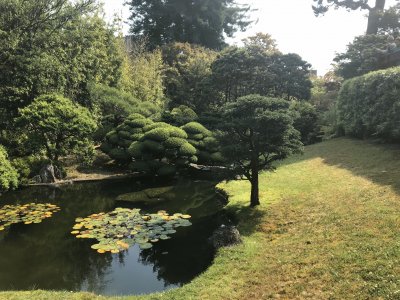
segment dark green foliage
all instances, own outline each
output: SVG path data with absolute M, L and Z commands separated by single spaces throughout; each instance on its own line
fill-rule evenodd
M 400 101 L 399 97 L 400 83 L 400 67 L 374 72 L 348 80 L 344 83 L 338 97 L 338 108 L 339 122 L 344 128 L 346 134 L 361 138 L 373 137 L 383 139 L 387 141 L 400 141 Z
M 317 142 L 320 138 L 318 137 L 319 133 L 318 116 L 316 109 L 313 105 L 307 102 L 302 102 L 296 101 L 291 104 L 290 108 L 293 114 L 294 123 L 293 125 L 295 129 L 299 131 L 301 135 L 301 139 L 302 143 L 308 145 Z
M 28 106 L 20 110 L 20 116 L 18 120 L 19 125 L 27 131 L 29 138 L 25 146 L 37 152 L 44 151 L 48 159 L 57 163 L 60 157 L 72 153 L 77 154 L 84 149 L 91 146 L 89 139 L 95 130 L 97 126 L 92 116 L 87 109 L 60 95 L 52 94 L 42 96 L 37 98 Z
M 137 141 L 142 138 L 142 137 L 145 132 L 145 127 L 153 123 L 153 121 L 138 113 L 134 113 L 127 118 L 118 126 L 113 130 L 106 134 L 105 141 L 101 146 L 101 150 L 106 153 L 112 158 L 118 162 L 124 164 L 132 160 L 131 155 L 127 151 L 133 142 Z
M 131 30 L 135 37 L 139 37 L 146 36 L 149 40 L 150 46 L 153 48 L 173 42 L 186 42 L 201 45 L 213 49 L 220 49 L 226 45 L 224 41 L 224 36 L 232 37 L 237 30 L 244 30 L 250 23 L 247 19 L 247 14 L 249 7 L 245 5 L 238 5 L 234 0 L 215 0 L 211 1 L 203 0 L 198 1 L 176 0 L 168 0 L 164 1 L 154 0 L 130 0 L 126 2 L 130 7 L 131 15 L 130 20 L 132 21 Z
M 100 115 L 100 127 L 95 135 L 96 139 L 100 141 L 104 139 L 105 134 L 120 124 L 130 115 L 134 113 L 138 113 L 147 117 L 154 117 L 158 115 L 161 109 L 157 105 L 150 102 L 142 102 L 130 94 L 108 86 L 97 84 L 89 84 L 90 100 L 90 106 L 98 110 Z M 124 137 L 129 140 L 132 132 L 127 133 Z M 122 127 L 120 133 L 123 138 Z M 117 144 L 117 141 L 113 142 Z
M 49 163 L 48 159 L 46 159 L 37 155 L 31 155 L 29 156 L 21 157 L 12 159 L 12 163 L 13 167 L 18 171 L 19 177 L 21 183 L 27 183 L 29 179 L 38 174 L 40 170 L 45 164 Z
M 183 105 L 180 105 L 169 112 L 169 111 L 164 112 L 162 116 L 163 121 L 173 125 L 180 126 L 190 122 L 195 121 L 198 119 L 196 112 L 187 106 Z
M 209 101 L 219 101 L 223 103 L 235 101 L 239 97 L 254 93 L 262 95 L 290 99 L 310 99 L 311 82 L 309 78 L 310 65 L 304 61 L 296 54 L 288 54 L 272 53 L 265 51 L 260 47 L 252 47 L 246 48 L 230 47 L 223 51 L 211 66 L 212 70 L 211 82 L 214 88 L 221 95 L 219 99 L 209 99 Z
M 7 190 L 16 188 L 18 185 L 18 174 L 17 170 L 13 167 L 11 163 L 8 159 L 8 155 L 4 147 L 0 145 L 0 191 L 7 191 Z
M 345 79 L 347 79 L 365 74 L 369 72 L 378 70 L 382 68 L 381 63 L 380 63 L 388 48 L 390 43 L 390 38 L 386 35 L 367 35 L 356 37 L 352 43 L 348 45 L 345 53 L 338 54 L 334 59 L 337 64 L 337 74 Z
M 291 154 L 300 151 L 302 147 L 299 132 L 293 128 L 293 120 L 289 108 L 289 103 L 283 99 L 269 98 L 258 95 L 250 95 L 240 98 L 235 102 L 224 105 L 224 116 L 225 122 L 222 129 L 223 133 L 220 137 L 224 158 L 229 166 L 236 175 L 244 175 L 251 183 L 251 206 L 259 205 L 258 178 L 258 173 L 262 170 L 274 170 L 273 161 L 282 160 Z
M 145 133 L 142 139 L 144 140 L 147 139 L 153 140 L 159 142 L 163 142 L 167 140 L 170 136 L 170 133 L 168 129 L 166 128 L 155 128 Z
M 195 109 L 196 112 L 201 112 L 207 109 L 206 105 L 209 101 L 209 99 L 215 97 L 210 85 L 211 65 L 217 56 L 216 52 L 199 46 L 186 43 L 173 43 L 162 47 L 163 58 L 166 66 L 165 73 L 164 82 L 166 94 L 171 101 L 170 104 L 173 107 L 184 104 Z M 180 126 L 195 119 L 183 121 L 181 124 L 176 124 Z
M 196 161 L 200 164 L 210 165 L 221 164 L 223 161 L 220 151 L 218 142 L 215 138 L 212 132 L 207 129 L 199 123 L 195 122 L 191 122 L 181 127 L 187 133 L 188 137 L 188 142 L 197 149 L 196 154 L 198 160 Z
M 191 162 L 197 161 L 196 154 L 196 150 L 187 140 L 187 134 L 180 128 L 161 122 L 157 122 L 144 127 L 145 133 L 138 141 L 132 143 L 127 151 L 132 157 L 134 161 L 130 166 L 131 170 L 142 172 L 149 174 L 156 174 L 160 176 L 167 176 L 175 174 L 177 167 L 181 168 L 186 166 Z
M 97 13 L 98 9 L 93 0 L 75 1 L 64 0 L 18 1 L 2 0 L 0 4 L 0 34 L 1 38 L 0 51 L 1 70 L 0 75 L 0 127 L 9 128 L 13 126 L 12 119 L 17 116 L 19 108 L 29 105 L 34 99 L 43 94 L 58 93 L 63 95 L 86 106 L 87 92 L 87 82 L 92 81 L 109 85 L 116 85 L 120 77 L 119 69 L 121 62 L 118 52 L 118 43 L 113 31 Z

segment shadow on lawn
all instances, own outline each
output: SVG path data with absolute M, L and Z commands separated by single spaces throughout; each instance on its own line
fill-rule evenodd
M 252 234 L 256 230 L 258 226 L 261 222 L 262 218 L 264 218 L 266 214 L 265 211 L 261 211 L 260 209 L 247 206 L 239 205 L 230 205 L 227 209 L 231 219 L 233 219 L 233 222 L 238 225 L 240 233 L 244 236 L 248 236 Z M 244 220 L 244 222 L 240 222 L 240 220 Z
M 359 140 L 347 138 L 338 138 L 306 147 L 304 155 L 294 157 L 283 162 L 282 165 L 286 165 L 300 162 L 306 160 L 317 158 L 322 158 L 324 162 L 328 165 L 346 169 L 354 174 L 368 179 L 379 185 L 392 187 L 400 195 L 400 144 L 380 144 L 376 142 L 367 140 Z
M 307 146 L 304 154 L 292 157 L 282 162 L 278 168 L 278 172 L 280 166 L 288 166 L 317 158 L 321 158 L 325 164 L 345 169 L 353 173 L 354 175 L 366 178 L 377 184 L 384 186 L 391 186 L 400 196 L 400 145 L 386 144 L 379 144 L 371 141 L 367 141 L 345 138 L 339 138 L 308 146 Z M 239 230 L 243 236 L 248 236 L 257 231 L 279 234 L 283 233 L 290 224 L 281 224 L 275 220 L 287 219 L 290 216 L 275 216 L 273 211 L 265 209 L 265 203 L 260 207 L 252 208 L 238 204 L 230 204 L 226 209 L 234 223 L 238 224 Z M 269 223 L 270 228 L 261 228 L 263 223 Z M 289 214 L 290 206 L 285 210 Z M 282 203 L 279 205 L 286 205 Z

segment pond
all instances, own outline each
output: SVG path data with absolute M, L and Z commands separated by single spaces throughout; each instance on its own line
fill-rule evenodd
M 212 263 L 214 251 L 208 240 L 214 230 L 227 220 L 222 210 L 224 202 L 214 188 L 216 182 L 210 181 L 183 180 L 153 184 L 136 182 L 129 179 L 89 183 L 82 183 L 56 187 L 31 187 L 0 195 L 0 208 L 7 204 L 44 203 L 53 203 L 62 209 L 39 224 L 14 224 L 0 232 L 0 290 L 25 290 L 36 289 L 82 291 L 88 291 L 104 295 L 116 295 L 139 294 L 160 291 L 181 286 L 190 281 L 206 269 Z M 192 226 L 178 228 L 169 240 L 161 240 L 148 249 L 142 250 L 136 245 L 125 251 L 115 254 L 99 254 L 90 247 L 94 240 L 77 239 L 70 233 L 77 217 L 85 217 L 94 213 L 113 211 L 116 207 L 139 208 L 146 213 L 154 213 L 160 210 L 165 210 L 169 213 L 183 213 L 191 215 Z M 139 196 L 138 191 L 162 187 L 162 191 L 168 191 L 167 197 L 159 196 L 149 203 L 119 201 Z

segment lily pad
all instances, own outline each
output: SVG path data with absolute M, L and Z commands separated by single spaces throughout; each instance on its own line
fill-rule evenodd
M 147 249 L 151 248 L 153 243 L 163 240 L 170 239 L 169 235 L 177 232 L 174 228 L 182 226 L 188 226 L 192 224 L 188 221 L 189 215 L 176 214 L 171 216 L 165 211 L 160 211 L 155 214 L 141 214 L 139 209 L 134 209 L 118 208 L 113 211 L 106 213 L 94 214 L 84 218 L 76 218 L 77 224 L 74 224 L 72 233 L 78 238 L 96 239 L 97 243 L 93 244 L 91 248 L 102 254 L 107 252 L 118 253 L 127 249 L 137 243 L 141 249 Z
M 0 231 L 5 229 L 5 227 L 14 224 L 19 223 L 23 223 L 27 225 L 41 223 L 44 219 L 52 217 L 54 213 L 59 211 L 61 209 L 59 207 L 53 204 L 42 204 L 30 203 L 23 205 L 6 205 L 0 209 Z

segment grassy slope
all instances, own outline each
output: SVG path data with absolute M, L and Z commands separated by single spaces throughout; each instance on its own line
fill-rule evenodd
M 249 185 L 244 180 L 221 185 L 232 195 L 228 209 L 238 212 L 240 221 L 239 228 L 244 238 L 244 245 L 221 250 L 212 266 L 190 284 L 172 291 L 140 297 L 127 297 L 118 299 L 282 299 L 400 299 L 400 148 L 374 145 L 364 142 L 345 139 L 338 139 L 307 147 L 305 155 L 287 160 L 275 173 L 263 174 L 261 178 L 261 190 L 262 206 L 254 210 L 248 209 Z M 90 294 L 76 293 L 36 292 L 0 293 L 0 299 L 106 299 Z

